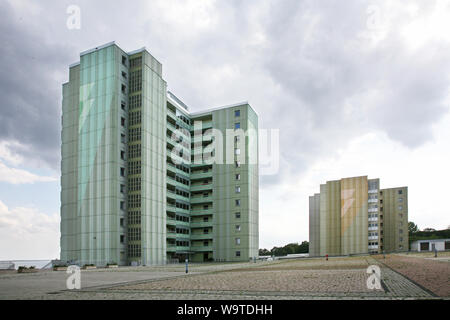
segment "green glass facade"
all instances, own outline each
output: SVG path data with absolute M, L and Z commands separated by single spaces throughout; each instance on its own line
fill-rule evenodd
M 80 63 L 70 66 L 69 81 L 63 85 L 61 205 L 61 260 L 88 264 L 104 265 L 108 263 L 151 265 L 187 258 L 196 261 L 242 261 L 258 256 L 258 185 L 257 142 L 258 117 L 247 103 L 217 109 L 192 115 L 183 103 L 167 90 L 167 83 L 162 79 L 162 65 L 144 49 L 126 53 L 113 43 L 81 53 Z M 236 122 L 245 133 L 249 128 L 252 133 L 238 140 L 216 146 L 215 130 L 223 133 L 236 128 Z M 229 164 L 214 163 L 207 158 L 220 147 L 231 156 Z M 243 150 L 239 155 L 233 154 L 236 148 Z M 200 156 L 201 162 L 195 161 Z

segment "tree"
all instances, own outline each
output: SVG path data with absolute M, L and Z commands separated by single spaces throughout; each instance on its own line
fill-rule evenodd
M 418 226 L 413 222 L 412 221 L 408 222 L 408 231 L 410 236 L 419 231 L 419 230 Z

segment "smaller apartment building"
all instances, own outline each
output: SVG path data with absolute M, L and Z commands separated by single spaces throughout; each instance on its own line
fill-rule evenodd
M 370 179 L 366 176 L 329 181 L 319 187 L 321 192 L 309 197 L 309 218 L 310 256 L 331 256 L 403 251 L 408 249 L 408 188 L 404 187 L 388 189 L 380 189 L 380 179 Z

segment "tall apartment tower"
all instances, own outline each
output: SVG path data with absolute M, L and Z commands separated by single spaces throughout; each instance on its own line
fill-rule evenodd
M 326 182 L 320 186 L 320 193 L 309 197 L 309 220 L 310 256 L 331 256 L 401 251 L 408 250 L 408 237 L 407 226 L 408 222 L 407 195 L 407 187 L 391 189 L 380 189 L 380 179 L 370 179 L 366 176 L 361 177 L 345 178 L 339 180 Z
M 188 258 L 193 261 L 246 261 L 258 255 L 258 127 L 258 116 L 247 102 L 191 114 L 187 106 L 167 90 L 167 84 L 162 77 L 162 66 L 145 48 L 131 52 L 124 52 L 114 42 L 80 53 L 80 62 L 69 66 L 69 81 L 63 85 L 61 205 L 61 260 L 89 264 L 104 265 L 108 263 L 151 265 Z M 228 161 L 218 161 L 217 154 L 224 154 Z

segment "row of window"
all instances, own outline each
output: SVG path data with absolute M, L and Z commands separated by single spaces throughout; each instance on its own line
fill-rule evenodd
M 128 231 L 128 237 L 130 241 L 140 241 L 141 239 L 141 228 L 129 228 Z
M 141 197 L 140 193 L 136 193 L 138 194 L 128 194 L 128 208 L 140 208 L 141 206 Z
M 142 119 L 141 112 L 142 111 L 138 110 L 129 113 L 129 122 L 130 126 L 140 124 Z
M 133 128 L 129 129 L 129 140 L 130 142 L 137 141 L 141 140 L 141 127 L 136 127 L 138 128 Z
M 140 191 L 141 189 L 141 178 L 139 177 L 129 177 L 128 180 L 128 188 L 130 192 L 135 191 Z
M 128 174 L 131 175 L 141 174 L 141 161 L 139 160 L 135 161 L 129 161 L 128 164 Z
M 131 93 L 143 90 L 142 89 L 142 69 L 140 69 L 130 73 L 130 79 L 129 83 L 130 93 Z
M 127 218 L 128 216 L 128 224 L 131 225 L 141 224 L 141 212 L 139 211 L 128 211 Z
M 129 101 L 129 110 L 133 110 L 136 109 L 141 108 L 142 102 L 142 98 L 141 94 L 136 95 L 130 96 Z

